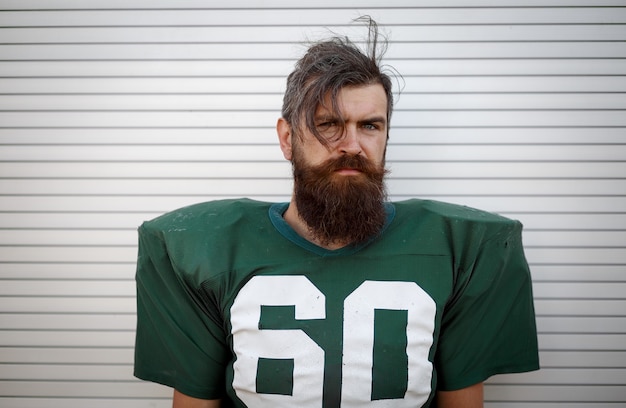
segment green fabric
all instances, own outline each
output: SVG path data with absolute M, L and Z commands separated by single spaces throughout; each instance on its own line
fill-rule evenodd
M 453 390 L 472 385 L 498 373 L 529 371 L 538 368 L 537 345 L 530 276 L 523 252 L 520 223 L 496 215 L 459 206 L 430 201 L 412 200 L 388 204 L 389 222 L 382 234 L 366 244 L 329 252 L 298 237 L 280 216 L 287 206 L 242 199 L 218 201 L 191 206 L 164 215 L 140 226 L 137 278 L 138 306 L 135 375 L 140 378 L 165 384 L 197 398 L 219 398 L 227 395 L 226 406 L 254 406 L 257 401 L 268 401 L 265 406 L 281 406 L 271 398 L 298 398 L 303 408 L 321 399 L 325 408 L 339 407 L 342 399 L 386 400 L 396 407 L 406 389 L 406 401 L 420 401 L 421 406 L 430 406 L 436 389 Z

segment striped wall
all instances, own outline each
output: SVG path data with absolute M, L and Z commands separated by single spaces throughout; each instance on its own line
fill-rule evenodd
M 169 407 L 172 390 L 133 379 L 135 229 L 142 221 L 183 205 L 211 199 L 243 196 L 272 201 L 289 199 L 290 171 L 277 146 L 274 125 L 279 114 L 285 77 L 304 48 L 302 40 L 325 37 L 327 28 L 359 37 L 364 31 L 347 23 L 361 14 L 371 14 L 388 31 L 391 42 L 386 62 L 403 74 L 404 87 L 394 114 L 388 158 L 392 172 L 389 182 L 391 198 L 424 197 L 476 206 L 522 220 L 525 225 L 525 242 L 533 273 L 542 364 L 540 372 L 491 378 L 486 389 L 486 408 L 618 407 L 626 404 L 626 0 L 425 0 L 213 1 L 189 0 L 0 0 L 0 406 L 10 408 L 43 407 Z

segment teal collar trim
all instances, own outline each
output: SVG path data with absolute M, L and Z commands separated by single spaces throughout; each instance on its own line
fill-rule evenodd
M 269 213 L 270 220 L 278 232 L 290 241 L 308 251 L 323 257 L 331 256 L 350 255 L 359 251 L 381 236 L 394 219 L 395 215 L 395 207 L 392 203 L 386 202 L 385 207 L 387 218 L 385 224 L 380 233 L 364 243 L 356 244 L 352 244 L 342 248 L 334 250 L 323 248 L 305 239 L 295 232 L 288 223 L 284 220 L 283 216 L 290 203 L 275 203 L 270 206 Z

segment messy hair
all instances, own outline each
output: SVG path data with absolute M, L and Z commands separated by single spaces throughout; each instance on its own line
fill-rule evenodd
M 337 118 L 341 118 L 337 102 L 337 98 L 341 89 L 347 86 L 361 86 L 381 84 L 387 96 L 387 122 L 389 123 L 393 107 L 392 78 L 381 69 L 381 61 L 387 47 L 386 39 L 379 43 L 379 30 L 375 21 L 366 16 L 354 21 L 365 21 L 369 29 L 365 53 L 347 37 L 337 36 L 312 45 L 301 59 L 297 61 L 294 71 L 288 76 L 286 89 L 283 100 L 282 116 L 290 125 L 294 135 L 299 135 L 301 129 L 307 128 L 323 145 L 328 146 L 328 142 L 315 127 L 315 111 L 318 106 L 324 106 L 325 97 L 329 94 L 331 106 L 326 106 Z

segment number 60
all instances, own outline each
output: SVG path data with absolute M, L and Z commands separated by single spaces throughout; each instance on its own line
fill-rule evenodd
M 342 389 L 341 407 L 418 407 L 427 401 L 431 391 L 432 363 L 427 359 L 432 345 L 436 308 L 434 300 L 414 282 L 386 281 L 365 281 L 344 300 L 343 334 Z M 304 276 L 254 276 L 239 292 L 231 308 L 233 347 L 235 354 L 233 387 L 238 397 L 249 407 L 292 407 L 309 408 L 322 406 L 324 366 L 324 350 L 301 330 L 267 330 L 259 329 L 261 306 L 295 306 L 295 319 L 325 319 L 325 295 Z M 407 337 L 408 375 L 407 390 L 403 399 L 371 399 L 374 337 L 374 314 L 376 309 L 407 311 Z M 256 375 L 259 358 L 293 359 L 294 363 L 292 395 L 263 394 L 256 392 Z

